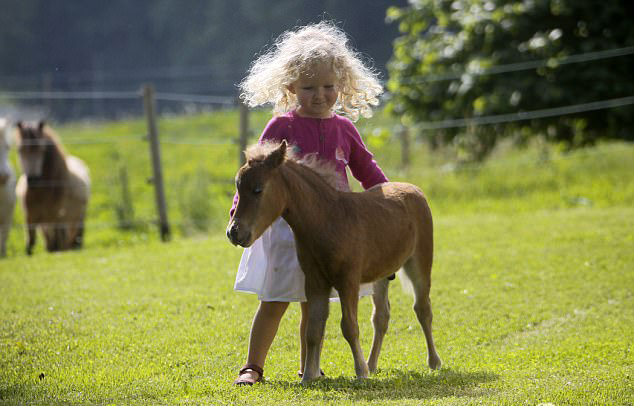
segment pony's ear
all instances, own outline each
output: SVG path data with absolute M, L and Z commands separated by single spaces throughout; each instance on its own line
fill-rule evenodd
M 44 120 L 40 120 L 38 124 L 38 131 L 42 131 L 45 125 L 45 121 Z
M 287 143 L 284 139 L 279 146 L 279 147 L 274 150 L 269 155 L 265 160 L 265 164 L 271 168 L 275 168 L 282 164 L 285 158 L 287 147 Z

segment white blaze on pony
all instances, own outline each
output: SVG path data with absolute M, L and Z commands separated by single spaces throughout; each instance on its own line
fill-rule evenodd
M 405 274 L 412 283 L 415 300 L 414 309 L 425 335 L 428 353 L 428 366 L 433 369 L 439 369 L 442 363 L 435 349 L 432 333 L 432 311 L 429 297 L 433 251 L 433 230 L 431 212 L 423 193 L 415 185 L 390 182 L 378 185 L 361 193 L 337 191 L 325 180 L 323 175 L 286 155 L 287 145 L 284 140 L 280 145 L 263 144 L 250 147 L 247 151 L 247 162 L 236 174 L 236 185 L 239 198 L 234 214 L 227 228 L 227 236 L 233 244 L 248 247 L 281 215 L 293 230 L 296 242 L 298 259 L 305 276 L 305 289 L 309 310 L 306 339 L 307 351 L 302 383 L 320 378 L 320 359 L 321 343 L 329 310 L 329 295 L 332 287 L 336 288 L 341 299 L 342 317 L 341 326 L 343 334 L 351 347 L 357 378 L 366 378 L 369 372 L 376 371 L 381 346 L 389 322 L 388 277 L 403 267 Z M 357 313 L 360 283 L 374 282 L 373 311 L 374 338 L 367 364 L 364 359 L 359 340 Z
M 46 248 L 49 252 L 81 248 L 83 240 L 84 221 L 90 190 L 90 182 L 88 168 L 78 157 L 66 156 L 58 139 L 42 120 L 37 125 L 33 126 L 18 122 L 17 142 L 19 155 L 23 173 L 18 180 L 17 193 L 24 208 L 27 237 L 26 253 L 31 256 L 36 237 L 36 229 L 40 228 L 45 238 Z
M 6 257 L 6 246 L 10 229 L 11 228 L 14 209 L 16 199 L 15 188 L 15 176 L 8 160 L 9 145 L 7 135 L 7 131 L 8 123 L 6 119 L 0 117 L 0 258 Z

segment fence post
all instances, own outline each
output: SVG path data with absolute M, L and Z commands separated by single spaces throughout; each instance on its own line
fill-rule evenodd
M 170 229 L 168 221 L 165 197 L 164 192 L 160 150 L 156 120 L 154 90 L 150 84 L 143 87 L 143 96 L 144 108 L 147 122 L 148 136 L 153 172 L 152 182 L 154 183 L 155 197 L 159 218 L 159 227 L 161 239 L 164 243 L 170 239 Z
M 244 153 L 246 149 L 249 135 L 249 107 L 239 100 L 239 138 L 238 142 L 239 152 L 239 166 L 244 165 L 246 161 Z
M 398 130 L 399 134 L 399 137 L 401 141 L 401 164 L 404 169 L 408 168 L 410 164 L 410 140 L 409 129 L 405 125 L 401 125 Z

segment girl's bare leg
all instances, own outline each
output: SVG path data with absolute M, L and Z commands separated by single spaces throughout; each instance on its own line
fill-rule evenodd
M 254 317 L 251 329 L 247 360 L 247 364 L 254 364 L 263 368 L 267 354 L 278 330 L 279 324 L 289 304 L 288 302 L 261 302 Z M 259 379 L 259 374 L 253 370 L 248 370 L 239 377 L 256 380 Z

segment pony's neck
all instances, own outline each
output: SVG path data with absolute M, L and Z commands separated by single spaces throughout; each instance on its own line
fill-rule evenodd
M 325 226 L 329 222 L 337 220 L 332 219 L 339 214 L 336 210 L 336 202 L 341 197 L 341 193 L 327 183 L 322 176 L 305 166 L 292 161 L 287 161 L 281 166 L 283 180 L 287 189 L 286 208 L 282 216 L 288 223 L 296 234 L 314 235 L 317 231 Z
M 68 171 L 64 155 L 57 145 L 51 139 L 49 144 L 47 145 L 44 158 L 42 165 L 43 165 L 42 176 L 45 179 L 57 179 L 65 177 Z

